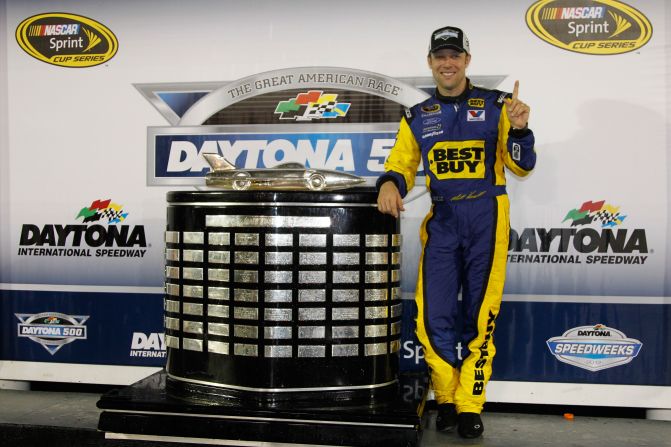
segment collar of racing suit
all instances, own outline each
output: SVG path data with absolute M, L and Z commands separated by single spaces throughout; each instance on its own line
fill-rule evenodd
M 440 93 L 436 87 L 435 93 L 435 97 L 440 101 L 446 103 L 454 103 L 461 102 L 469 96 L 470 92 L 473 88 L 473 84 L 471 82 L 469 78 L 466 78 L 467 82 L 467 86 L 461 94 L 457 96 L 445 96 Z

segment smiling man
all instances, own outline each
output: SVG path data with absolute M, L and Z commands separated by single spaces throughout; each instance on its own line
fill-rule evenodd
M 493 334 L 502 299 L 509 234 L 509 209 L 504 166 L 517 175 L 526 176 L 535 167 L 534 135 L 528 127 L 530 107 L 518 99 L 519 82 L 515 83 L 513 94 L 473 86 L 465 74 L 472 57 L 468 40 L 461 29 L 447 26 L 432 32 L 427 60 L 436 84 L 434 96 L 407 110 L 401 121 L 395 144 L 385 164 L 385 173 L 378 180 L 378 209 L 397 218 L 404 209 L 402 197 L 413 187 L 419 161 L 423 162 L 427 186 L 431 194 L 432 206 L 421 227 L 420 236 L 423 247 L 420 260 L 416 297 L 418 311 L 416 331 L 430 369 L 432 386 L 438 406 L 436 428 L 441 431 L 457 430 L 462 437 L 473 438 L 481 436 L 484 428 L 480 415 L 485 401 L 485 387 L 491 375 L 495 350 Z M 459 342 L 466 347 L 462 362 L 458 357 L 456 348 Z M 457 299 L 461 289 L 462 301 Z

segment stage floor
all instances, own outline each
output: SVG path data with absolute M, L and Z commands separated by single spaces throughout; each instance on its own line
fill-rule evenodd
M 420 444 L 421 447 L 447 446 L 500 446 L 531 447 L 548 446 L 565 447 L 605 445 L 610 447 L 653 446 L 671 446 L 671 422 L 630 418 L 581 416 L 578 412 L 572 421 L 564 418 L 560 411 L 556 414 L 531 414 L 512 412 L 486 411 L 483 416 L 486 431 L 483 438 L 476 440 L 462 440 L 456 433 L 446 434 L 434 432 L 435 411 L 429 408 L 427 422 Z M 104 440 L 104 435 L 96 430 L 101 410 L 95 406 L 102 393 L 70 391 L 30 391 L 0 390 L 0 445 L 19 447 L 37 445 L 52 447 L 111 446 L 149 446 L 154 444 L 115 440 Z M 268 447 L 288 446 L 288 444 L 267 444 L 257 444 Z M 344 439 L 342 445 L 349 445 Z M 180 443 L 171 446 L 188 445 Z

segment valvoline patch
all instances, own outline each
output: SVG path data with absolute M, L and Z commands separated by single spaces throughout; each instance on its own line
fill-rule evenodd
M 485 121 L 485 110 L 480 109 L 482 110 L 468 110 L 467 113 L 467 121 Z

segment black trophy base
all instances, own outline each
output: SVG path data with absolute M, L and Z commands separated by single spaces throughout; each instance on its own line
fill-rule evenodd
M 262 442 L 273 443 L 379 447 L 412 447 L 418 445 L 421 435 L 423 411 L 428 389 L 426 376 L 422 375 L 401 375 L 396 394 L 387 399 L 361 402 L 319 400 L 311 404 L 303 402 L 293 407 L 260 408 L 254 401 L 247 405 L 241 399 L 205 401 L 201 398 L 194 400 L 172 396 L 166 392 L 166 372 L 158 372 L 130 386 L 108 392 L 96 403 L 101 410 L 98 429 L 104 432 L 107 439 L 118 439 L 162 443 L 196 443 L 222 445 L 255 445 Z

